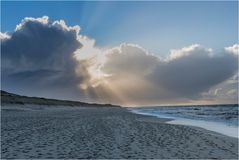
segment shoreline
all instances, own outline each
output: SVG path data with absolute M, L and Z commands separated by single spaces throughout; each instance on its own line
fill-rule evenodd
M 203 120 L 199 120 L 195 119 L 196 120 L 184 118 L 178 117 L 173 117 L 161 115 L 150 113 L 141 112 L 133 109 L 134 108 L 128 108 L 129 111 L 136 114 L 152 116 L 158 118 L 162 118 L 169 119 L 169 121 L 165 123 L 179 125 L 183 125 L 191 127 L 197 127 L 201 128 L 227 136 L 239 139 L 238 131 L 239 127 L 237 126 L 233 126 L 227 125 L 223 123 L 210 121 Z
M 212 134 L 213 132 L 196 127 L 170 124 L 166 123 L 169 119 L 160 118 L 132 113 L 125 108 L 109 107 L 91 107 L 39 106 L 24 105 L 18 106 L 13 106 L 3 105 L 1 110 L 2 118 L 1 133 L 2 139 L 1 158 L 5 159 L 12 158 L 22 159 L 35 158 L 73 159 L 77 158 L 89 159 L 162 159 L 210 159 L 214 158 L 223 159 L 238 159 L 238 139 L 225 136 L 218 134 Z

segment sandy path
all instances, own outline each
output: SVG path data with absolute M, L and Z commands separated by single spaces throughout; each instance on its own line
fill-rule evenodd
M 2 117 L 1 122 L 1 141 L 2 139 L 1 154 L 2 158 L 19 158 L 23 159 L 30 158 L 106 158 L 179 158 L 215 158 L 238 159 L 238 139 L 228 137 L 202 129 L 185 126 L 166 124 L 162 120 L 151 117 L 133 114 L 124 109 L 112 108 L 94 108 L 52 107 L 48 108 L 44 107 L 26 107 L 22 109 L 17 109 L 20 107 L 9 107 L 3 106 L 1 113 Z

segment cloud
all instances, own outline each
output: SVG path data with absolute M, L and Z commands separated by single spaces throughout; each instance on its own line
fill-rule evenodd
M 9 35 L 8 34 L 9 38 L 4 40 L 1 45 L 2 45 L 2 59 L 4 67 L 14 68 L 22 70 L 32 69 L 35 70 L 40 68 L 49 69 L 61 69 L 67 66 L 72 64 L 72 60 L 69 55 L 74 51 L 82 45 L 77 39 L 79 31 L 79 27 L 68 27 L 61 21 L 49 22 L 48 17 L 44 16 L 45 17 L 35 19 L 33 18 L 26 18 L 18 25 L 13 33 Z
M 234 79 L 238 70 L 238 44 L 229 47 L 225 47 L 220 53 L 214 53 L 212 49 L 196 44 L 178 49 L 171 50 L 167 57 L 164 59 L 154 55 L 138 45 L 125 43 L 113 48 L 96 48 L 94 40 L 80 34 L 80 26 L 67 26 L 63 20 L 55 21 L 51 22 L 47 16 L 39 18 L 25 17 L 12 33 L 0 33 L 2 54 L 1 68 L 2 74 L 2 88 L 8 90 L 24 94 L 57 98 L 81 100 L 85 101 L 129 105 L 139 105 L 185 103 L 204 100 L 211 101 L 221 98 L 224 102 L 228 100 L 236 100 L 235 95 L 238 91 L 234 89 L 238 82 L 238 78 Z M 222 98 L 227 96 L 227 100 Z
M 222 55 L 213 55 L 211 49 L 205 49 L 200 46 L 189 46 L 187 52 L 184 48 L 176 51 L 177 54 L 182 55 L 184 52 L 183 56 L 178 57 L 170 60 L 162 65 L 158 65 L 150 76 L 153 82 L 154 80 L 161 85 L 166 89 L 171 90 L 179 96 L 183 96 L 192 97 L 205 90 L 229 78 L 234 75 L 237 70 L 237 59 L 235 56 L 225 53 L 220 54 Z
M 238 56 L 239 54 L 239 44 L 234 44 L 233 46 L 225 47 L 224 50 L 229 53 L 234 54 L 236 56 Z
M 207 91 L 202 93 L 202 99 L 205 101 L 217 101 L 217 103 L 238 103 L 238 73 L 236 74 L 224 82 L 218 84 L 212 87 Z
M 61 89 L 63 95 L 69 95 L 73 88 L 77 89 L 76 85 L 88 77 L 86 72 L 85 74 L 83 67 L 78 64 L 79 62 L 73 58 L 73 53 L 78 49 L 82 47 L 82 44 L 79 40 L 80 36 L 79 34 L 80 26 L 67 26 L 63 20 L 50 22 L 47 16 L 39 18 L 32 18 L 28 17 L 23 19 L 20 24 L 17 25 L 15 31 L 11 33 L 1 33 L 1 54 L 2 88 L 19 92 L 19 90 L 25 94 L 38 94 L 42 89 L 42 96 L 46 95 L 51 92 L 53 97 L 54 93 L 57 96 L 61 92 L 56 92 Z M 76 65 L 81 74 L 79 75 L 75 74 Z M 63 96 L 60 98 L 72 98 Z M 74 97 L 78 97 L 77 93 Z
M 6 33 L 1 33 L 0 31 L 0 39 L 2 43 L 5 39 L 6 40 L 10 38 L 10 36 Z
M 206 49 L 199 45 L 193 45 L 176 50 L 172 50 L 166 59 L 162 59 L 149 53 L 144 49 L 136 45 L 128 44 L 124 44 L 119 47 L 112 49 L 108 52 L 106 61 L 101 69 L 102 71 L 110 76 L 104 78 L 107 83 L 103 84 L 104 88 L 115 93 L 115 97 L 118 97 L 119 102 L 124 101 L 134 104 L 141 103 L 139 104 L 162 103 L 173 103 L 176 101 L 184 101 L 193 100 L 201 98 L 201 93 L 207 91 L 212 87 L 226 80 L 232 76 L 237 72 L 237 58 L 235 54 L 229 54 L 227 50 L 222 51 L 222 53 L 213 54 L 212 49 Z

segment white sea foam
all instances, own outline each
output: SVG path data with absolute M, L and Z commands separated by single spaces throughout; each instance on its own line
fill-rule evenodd
M 173 124 L 184 125 L 199 127 L 204 128 L 204 129 L 212 131 L 217 132 L 224 135 L 236 138 L 239 138 L 238 132 L 239 128 L 238 126 L 232 126 L 222 123 L 218 122 L 214 122 L 203 120 L 195 120 L 183 118 L 170 116 L 166 115 L 163 115 L 155 113 L 150 113 L 139 110 L 130 109 L 131 112 L 138 114 L 154 116 L 159 118 L 163 118 L 174 119 L 165 123 Z
M 235 126 L 230 126 L 222 123 L 216 122 L 212 122 L 199 120 L 183 119 L 175 119 L 171 121 L 166 122 L 170 124 L 175 124 L 186 125 L 199 127 L 212 131 L 220 133 L 224 135 L 226 135 L 232 137 L 238 138 L 238 130 L 239 128 Z

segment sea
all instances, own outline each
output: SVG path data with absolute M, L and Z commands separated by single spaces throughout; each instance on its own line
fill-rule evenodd
M 219 133 L 228 136 L 238 138 L 238 110 L 239 112 L 238 104 L 233 104 L 231 105 L 208 105 L 186 106 L 161 106 L 145 107 L 141 107 L 131 108 L 129 109 L 131 112 L 139 114 L 155 116 L 161 118 L 166 118 L 173 119 L 166 123 L 184 125 L 187 125 L 199 127 Z

